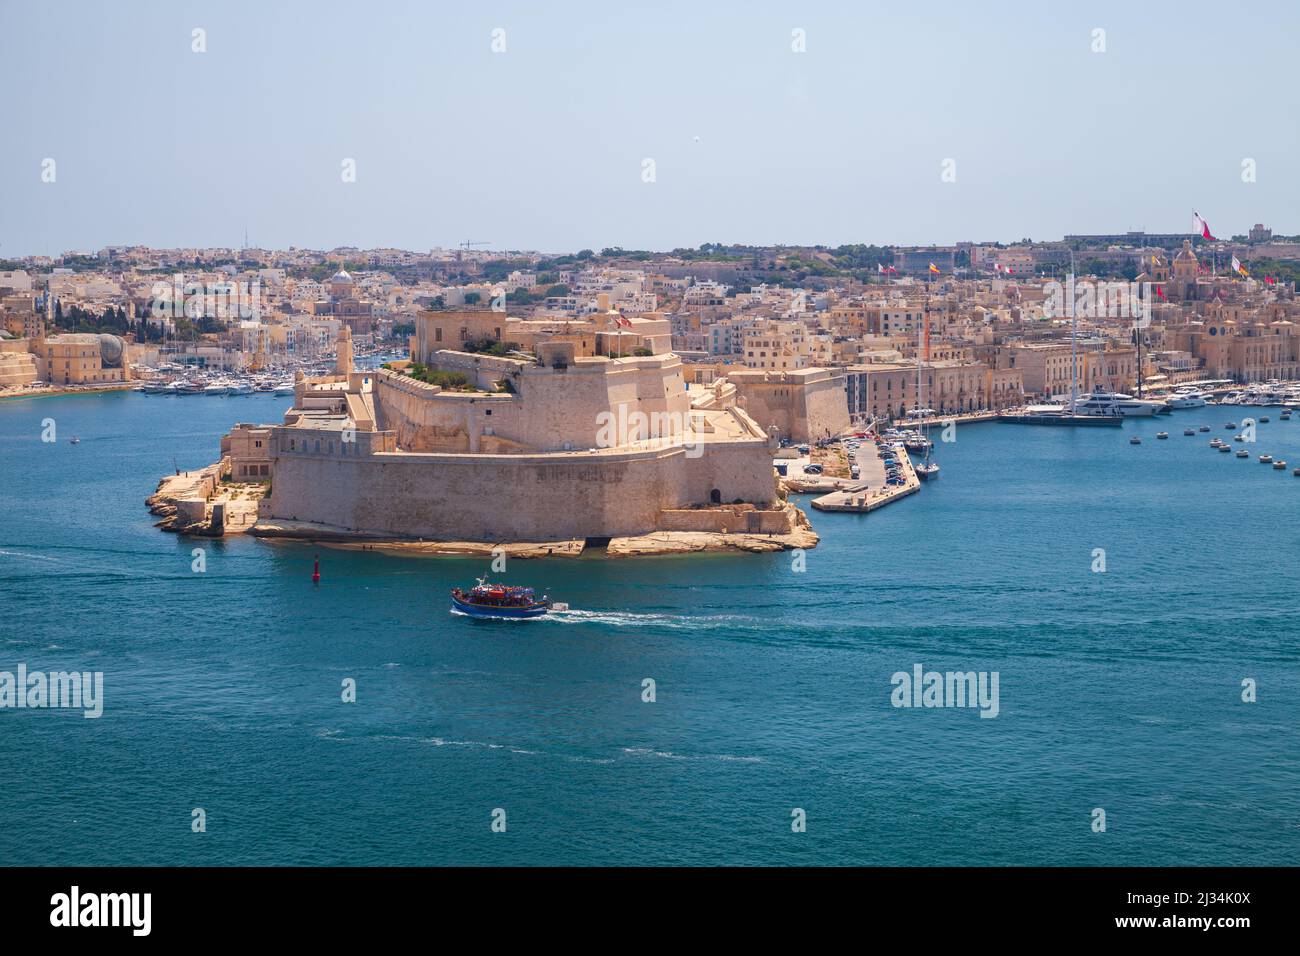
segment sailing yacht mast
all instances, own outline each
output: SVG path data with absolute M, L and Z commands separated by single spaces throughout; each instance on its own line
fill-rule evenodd
M 1077 405 L 1078 387 L 1077 336 L 1077 311 L 1075 303 L 1075 273 L 1074 252 L 1071 248 L 1070 259 L 1070 273 L 1067 292 L 1069 309 L 1072 321 L 1071 328 L 1071 345 L 1072 375 L 1071 398 L 1069 414 L 1075 413 Z

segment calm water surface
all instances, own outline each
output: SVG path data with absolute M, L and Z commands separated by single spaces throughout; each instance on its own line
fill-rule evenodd
M 447 590 L 487 570 L 484 561 L 396 558 L 321 548 L 322 584 L 311 587 L 311 545 L 180 539 L 155 529 L 143 501 L 166 471 L 211 463 L 221 433 L 236 421 L 277 421 L 288 400 L 271 396 L 168 398 L 109 393 L 0 403 L 0 670 L 103 670 L 106 712 L 96 721 L 69 711 L 0 711 L 0 864 L 1294 864 L 1300 847 L 1300 654 L 1297 650 L 1300 479 L 1207 447 L 1241 411 L 1202 409 L 1110 430 L 968 425 L 938 451 L 942 480 L 872 516 L 810 514 L 822 541 L 796 574 L 790 554 L 511 563 L 506 580 L 544 588 L 576 612 L 535 622 L 479 623 L 448 614 Z M 982 720 L 973 709 L 893 709 L 890 675 L 917 665 L 1000 673 L 1000 716 Z M 1275 409 L 1255 449 L 1300 464 L 1300 421 L 1278 422 Z M 207 547 L 206 573 L 191 572 L 192 548 Z M 807 810 L 807 833 L 790 832 L 793 807 Z M 1258 703 L 1241 702 L 1241 681 L 1258 681 Z M 193 808 L 207 811 L 207 833 L 190 832 Z M 490 813 L 505 808 L 508 832 L 491 833 Z M 1107 810 L 1107 833 L 1090 831 L 1094 807 Z M 59 442 L 40 442 L 44 418 L 55 419 Z M 341 683 L 356 679 L 358 702 L 341 703 Z M 642 679 L 657 681 L 657 702 L 641 702 Z M 1095 548 L 1105 549 L 1106 573 L 1091 573 Z M 1183 438 L 1182 427 L 1204 423 L 1215 431 Z

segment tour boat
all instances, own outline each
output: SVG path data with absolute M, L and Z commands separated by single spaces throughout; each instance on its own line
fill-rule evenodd
M 531 618 L 543 616 L 552 610 L 552 603 L 546 595 L 537 597 L 533 588 L 489 583 L 483 578 L 479 578 L 476 586 L 468 590 L 457 588 L 451 590 L 452 609 L 472 616 L 506 618 Z

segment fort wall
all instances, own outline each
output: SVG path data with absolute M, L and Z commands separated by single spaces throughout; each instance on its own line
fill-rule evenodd
M 398 537 L 477 541 L 537 541 L 644 534 L 659 528 L 661 513 L 711 501 L 728 502 L 739 500 L 769 506 L 777 496 L 767 443 L 761 439 L 705 446 L 699 457 L 690 458 L 683 446 L 564 455 L 493 455 L 382 453 L 366 455 L 316 453 L 314 438 L 305 451 L 281 452 L 276 460 L 272 493 L 260 509 L 263 517 L 330 525 L 349 531 Z

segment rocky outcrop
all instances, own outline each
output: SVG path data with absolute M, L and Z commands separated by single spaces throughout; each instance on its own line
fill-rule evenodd
M 765 553 L 786 550 L 814 548 L 819 542 L 819 536 L 813 531 L 805 513 L 794 505 L 787 505 L 789 531 L 782 533 L 748 533 L 685 531 L 659 531 L 644 535 L 612 538 L 607 548 L 607 554 L 612 557 L 623 557 L 700 552 L 741 551 L 756 553 Z
M 180 472 L 162 479 L 153 495 L 145 500 L 151 513 L 162 518 L 155 526 L 167 531 L 194 536 L 215 537 L 248 532 L 257 519 L 257 503 L 265 494 L 266 486 L 259 484 L 233 484 L 220 481 L 226 466 L 224 460 L 197 471 Z

